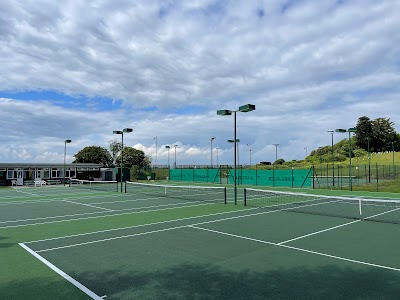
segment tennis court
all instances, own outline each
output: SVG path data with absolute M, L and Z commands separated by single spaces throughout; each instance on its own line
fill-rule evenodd
M 30 229 L 72 226 L 61 233 L 53 232 L 43 239 L 32 233 L 35 238 L 19 241 L 19 247 L 25 260 L 38 262 L 41 268 L 46 268 L 55 276 L 61 278 L 80 299 L 281 299 L 285 298 L 308 299 L 397 299 L 400 293 L 399 224 L 400 207 L 398 201 L 391 199 L 381 200 L 343 197 L 327 198 L 319 196 L 303 199 L 304 195 L 272 193 L 248 189 L 246 193 L 246 207 L 241 200 L 236 207 L 232 203 L 232 189 L 219 188 L 192 191 L 179 189 L 167 196 L 171 186 L 152 189 L 145 186 L 132 188 L 131 192 L 120 193 L 73 187 L 51 187 L 2 191 L 0 231 L 4 237 L 8 231 Z M 73 230 L 72 225 L 93 220 L 107 221 L 109 225 L 83 230 Z M 121 219 L 121 214 L 132 219 L 143 218 L 132 225 L 114 222 Z M 69 299 L 68 295 L 60 295 L 60 299 Z M 166 218 L 165 214 L 172 212 L 174 216 Z M 229 199 L 225 205 L 224 194 Z M 363 218 L 357 217 L 362 210 Z M 238 191 L 243 196 L 243 188 Z

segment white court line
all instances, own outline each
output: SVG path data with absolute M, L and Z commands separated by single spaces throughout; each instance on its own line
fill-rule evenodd
M 400 272 L 400 269 L 371 263 L 341 257 L 327 254 L 295 247 L 265 241 L 246 237 L 238 235 L 223 232 L 204 228 L 199 227 L 191 225 L 187 226 L 190 227 L 201 230 L 215 233 L 225 235 L 242 239 L 249 240 L 274 246 L 282 247 L 294 250 L 313 254 L 317 255 L 336 259 L 359 264 L 385 269 L 396 271 Z
M 99 218 L 118 216 L 132 214 L 139 214 L 143 213 L 160 211 L 164 210 L 177 209 L 191 207 L 207 205 L 210 205 L 210 203 L 203 203 L 201 204 L 192 205 L 177 207 L 169 208 L 157 209 L 145 210 L 141 211 L 137 211 L 113 214 L 89 217 L 77 218 L 63 220 L 49 221 L 37 223 L 13 225 L 4 226 L 0 227 L 0 229 L 13 228 L 18 227 L 33 226 L 47 224 L 58 223 L 63 222 L 67 222 L 81 220 L 85 220 Z M 94 213 L 77 214 L 75 215 L 97 214 L 108 213 L 106 212 L 98 212 Z M 23 221 L 25 220 L 20 220 Z
M 27 192 L 21 191 L 14 189 L 16 192 L 21 193 L 22 193 L 35 196 L 39 196 L 39 195 Z
M 336 226 L 326 229 L 315 232 L 298 237 L 288 240 L 278 243 L 276 244 L 279 245 L 280 245 L 297 240 L 314 235 L 324 232 L 325 232 L 342 227 L 355 223 L 362 221 L 360 220 L 357 220 Z
M 99 296 L 67 274 L 54 265 L 31 249 L 24 244 L 23 243 L 19 243 L 20 246 L 27 251 L 32 255 L 54 271 L 68 281 L 87 295 L 93 299 L 98 300 L 102 300 L 103 298 Z
M 80 213 L 67 215 L 63 215 L 44 217 L 25 219 L 15 220 L 1 221 L 0 224 L 9 223 L 13 223 L 31 221 L 41 220 L 52 219 L 68 217 L 70 217 L 82 215 L 99 214 L 105 213 L 107 212 L 90 212 L 86 213 Z M 173 206 L 179 206 L 184 205 L 184 207 L 189 207 L 192 205 L 185 205 L 183 204 L 197 203 L 201 203 L 204 201 L 190 201 L 188 202 L 183 202 L 167 204 L 155 205 L 142 207 L 130 208 L 121 209 L 113 210 L 105 208 L 101 208 L 111 211 L 115 212 L 130 211 L 146 209 L 151 208 L 155 208 Z M 32 224 L 28 224 L 14 225 L 16 226 L 33 225 L 40 224 L 44 224 L 42 223 L 36 223 Z M 107 215 L 109 216 L 118 215 L 120 214 L 110 214 L 112 215 Z M 9 227 L 1 227 L 0 228 L 7 228 Z M 70 202 L 68 201 L 61 201 L 64 202 Z M 80 203 L 73 203 L 76 204 L 82 204 Z M 151 211 L 156 211 L 154 210 L 148 210 Z M 89 206 L 91 205 L 87 205 L 85 206 Z
M 16 201 L 4 202 L 0 202 L 0 205 L 22 204 L 40 203 L 45 202 L 54 202 L 68 200 L 86 200 L 90 199 L 109 198 L 116 197 L 120 198 L 121 196 L 117 194 L 118 195 L 103 195 L 103 194 L 96 196 L 91 195 L 91 196 L 86 195 L 84 196 L 79 196 L 79 193 L 78 195 L 74 195 L 70 197 L 67 197 L 53 198 L 58 195 L 52 196 L 53 195 L 48 196 L 40 195 L 44 197 L 40 199 L 28 200 Z M 51 199 L 47 199 L 45 198 L 50 198 L 48 197 L 52 197 Z M 15 197 L 13 197 L 17 199 L 19 198 Z M 151 199 L 153 198 L 148 198 Z
M 75 202 L 66 200 L 63 200 L 63 202 L 64 202 L 80 205 L 87 206 L 93 208 L 105 210 L 110 211 L 114 211 L 114 210 L 106 208 L 104 208 L 88 204 Z
M 213 216 L 226 214 L 242 212 L 243 211 L 230 211 L 228 212 L 223 212 L 204 215 L 184 218 L 165 221 L 156 222 L 152 223 L 137 225 L 112 229 L 103 230 L 85 233 L 71 235 L 59 237 L 31 241 L 25 242 L 23 243 L 27 244 L 46 241 L 55 240 L 74 237 L 81 236 L 96 234 L 100 233 L 109 232 L 120 230 L 124 230 L 129 229 L 149 226 L 162 224 L 182 221 L 200 218 Z M 247 210 L 247 211 L 251 210 L 255 210 L 258 208 L 252 208 Z M 220 219 L 217 221 L 222 220 L 226 220 L 224 219 Z M 202 223 L 195 223 L 198 224 L 204 224 Z M 231 218 L 227 218 L 225 219 L 229 219 Z
M 308 234 L 295 238 L 278 243 L 277 245 L 282 245 L 289 242 L 297 240 L 314 235 L 320 233 L 328 231 L 335 229 L 352 224 L 377 217 L 378 216 L 393 212 L 394 211 L 399 210 L 400 208 L 397 208 L 395 209 L 377 214 L 363 219 L 359 219 L 351 222 L 336 226 L 323 230 L 318 231 L 313 233 Z
M 184 227 L 188 227 L 193 226 L 207 224 L 218 222 L 235 219 L 251 216 L 261 215 L 265 214 L 272 213 L 279 211 L 288 210 L 287 208 L 284 209 L 272 211 L 266 211 L 252 214 L 237 216 L 220 219 L 196 223 L 195 224 L 179 226 L 170 228 L 167 230 L 172 229 L 176 229 Z M 139 234 L 134 234 L 130 235 L 127 235 L 123 236 L 97 240 L 88 242 L 86 242 L 75 244 L 65 246 L 61 246 L 56 248 L 51 248 L 38 251 L 37 252 L 56 250 L 60 249 L 67 248 L 89 244 L 111 240 L 138 235 Z M 308 205 L 310 206 L 317 205 L 315 204 L 311 204 L 313 205 Z M 151 231 L 147 233 L 151 233 L 154 231 Z M 159 230 L 155 231 L 153 232 L 159 232 L 157 231 Z M 28 242 L 31 243 L 33 242 Z
M 244 215 L 231 217 L 208 221 L 196 223 L 191 225 L 200 225 L 218 222 L 235 219 L 253 216 L 266 214 L 273 213 L 281 211 L 286 211 L 294 208 L 282 208 L 284 209 L 269 211 L 264 211 L 252 214 L 248 214 Z M 138 227 L 147 226 L 156 224 L 160 224 L 166 222 L 172 222 L 170 221 L 166 221 L 162 222 L 159 222 L 140 225 L 130 226 L 132 227 L 119 228 L 108 230 L 94 232 L 74 235 L 62 237 L 58 237 L 49 239 L 39 240 L 27 242 L 25 243 L 31 243 L 56 239 L 60 239 L 68 237 L 72 237 L 76 236 L 87 235 L 103 232 L 113 231 L 123 229 Z M 257 210 L 260 208 L 250 208 L 242 211 Z M 312 204 L 306 206 L 322 205 L 321 204 L 321 203 L 317 203 L 319 204 Z M 193 218 L 195 217 L 191 217 L 189 218 L 177 219 L 180 220 L 184 220 Z M 240 211 L 231 211 L 234 212 L 242 212 Z M 225 212 L 224 213 L 216 213 L 219 214 L 225 214 Z M 192 207 L 190 206 L 183 206 L 186 207 Z M 226 212 L 227 213 L 232 213 L 230 212 Z M 202 216 L 197 216 L 200 217 L 204 217 Z M 210 215 L 206 215 L 204 216 L 208 216 Z M 216 214 L 211 214 L 214 215 Z M 171 220 L 174 221 L 176 220 Z
M 116 237 L 109 238 L 92 241 L 79 243 L 75 244 L 57 247 L 40 250 L 36 251 L 38 253 L 50 251 L 63 249 L 68 248 L 85 245 L 91 244 L 108 241 L 125 238 L 130 237 L 140 236 L 154 233 L 163 232 L 167 231 L 172 230 L 188 227 L 187 225 L 180 225 L 182 226 L 170 227 L 172 228 L 167 228 L 151 231 L 144 232 L 142 233 L 138 233 L 127 235 Z

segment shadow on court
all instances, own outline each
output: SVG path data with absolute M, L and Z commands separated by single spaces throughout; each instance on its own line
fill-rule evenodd
M 6 243 L 3 241 L 9 238 L 7 237 L 1 237 L 0 235 L 0 248 L 8 248 L 13 246 L 17 243 Z
M 358 270 L 330 265 L 316 268 L 287 268 L 280 270 L 261 272 L 255 272 L 245 271 L 241 272 L 227 271 L 215 266 L 192 264 L 185 264 L 161 272 L 125 273 L 112 272 L 99 274 L 95 273 L 70 274 L 83 280 L 86 286 L 97 292 L 102 291 L 106 292 L 108 299 L 367 299 L 397 299 L 400 292 L 399 280 L 400 276 L 397 272 L 384 271 L 372 268 L 367 270 L 362 268 Z

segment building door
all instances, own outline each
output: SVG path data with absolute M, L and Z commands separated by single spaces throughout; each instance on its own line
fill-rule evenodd
M 17 184 L 18 186 L 23 185 L 23 171 L 21 169 L 17 169 Z

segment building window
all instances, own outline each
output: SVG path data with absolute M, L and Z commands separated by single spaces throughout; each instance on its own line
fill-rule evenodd
M 44 168 L 43 171 L 43 178 L 50 178 L 50 168 Z
M 7 179 L 16 179 L 17 177 L 16 171 L 13 170 L 15 169 L 9 169 L 7 172 Z

